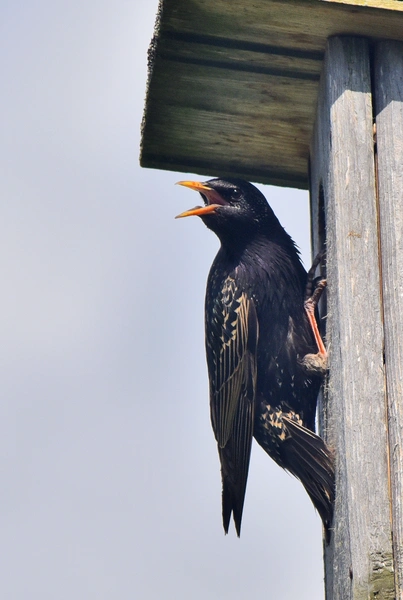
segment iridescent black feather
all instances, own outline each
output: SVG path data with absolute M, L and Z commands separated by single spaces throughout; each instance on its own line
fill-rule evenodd
M 213 230 L 220 238 L 221 246 L 211 268 L 207 285 L 205 311 L 206 351 L 209 374 L 211 418 L 220 456 L 223 487 L 223 525 L 227 533 L 232 513 L 238 535 L 240 531 L 252 440 L 252 436 L 278 464 L 300 479 L 318 511 L 326 528 L 331 524 L 334 495 L 334 475 L 332 455 L 321 438 L 314 433 L 317 396 L 321 383 L 320 377 L 308 374 L 301 364 L 304 355 L 318 352 L 304 308 L 307 275 L 294 243 L 279 222 L 262 194 L 250 183 L 235 179 L 214 179 L 205 183 L 202 195 L 207 206 L 218 202 L 215 209 L 200 215 L 207 227 Z

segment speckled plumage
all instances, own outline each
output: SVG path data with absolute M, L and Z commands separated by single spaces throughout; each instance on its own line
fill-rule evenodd
M 276 462 L 301 480 L 327 528 L 332 518 L 333 486 L 333 467 L 332 456 L 321 438 L 314 433 L 317 396 L 321 383 L 320 377 L 308 374 L 302 366 L 304 355 L 317 352 L 315 341 L 304 308 L 307 275 L 293 241 L 280 224 L 262 194 L 252 184 L 236 179 L 214 179 L 205 183 L 201 193 L 207 206 L 183 214 L 198 214 L 220 239 L 221 247 L 211 267 L 207 285 L 205 309 L 206 350 L 210 384 L 210 402 L 212 426 L 216 437 L 222 470 L 223 492 L 223 525 L 227 533 L 232 513 L 239 536 L 248 474 L 252 436 Z

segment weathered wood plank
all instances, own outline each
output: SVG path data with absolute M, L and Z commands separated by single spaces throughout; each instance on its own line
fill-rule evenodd
M 158 48 L 158 53 L 163 59 L 195 65 L 203 65 L 214 68 L 221 68 L 225 67 L 237 70 L 243 70 L 251 72 L 275 74 L 281 77 L 291 77 L 319 81 L 323 57 L 323 52 L 312 52 L 292 51 L 288 52 L 263 44 L 238 42 L 234 40 L 215 38 L 192 34 L 188 35 L 176 32 L 163 38 Z
M 214 113 L 258 118 L 256 104 L 261 110 L 261 126 L 271 130 L 271 121 L 277 115 L 279 121 L 289 121 L 298 127 L 301 117 L 305 126 L 316 104 L 316 94 L 320 73 L 318 72 L 315 78 L 307 82 L 302 79 L 295 79 L 277 74 L 265 73 L 257 73 L 222 67 L 195 65 L 189 70 L 188 65 L 180 62 L 166 60 L 160 82 L 161 90 L 151 92 L 151 100 L 164 89 L 164 103 L 161 110 L 166 106 L 176 107 L 179 112 L 183 107 L 204 110 Z M 305 92 L 306 105 L 299 107 L 297 113 L 291 110 L 292 95 Z M 176 84 L 171 84 L 174 79 Z
M 394 584 L 388 480 L 388 449 L 385 402 L 383 358 L 383 336 L 378 246 L 377 206 L 375 184 L 369 46 L 367 41 L 357 38 L 334 38 L 328 41 L 311 156 L 312 202 L 317 205 L 315 213 L 319 219 L 319 191 L 322 184 L 327 234 L 327 245 L 329 378 L 327 390 L 327 422 L 324 434 L 336 453 L 336 496 L 334 528 L 330 544 L 325 548 L 326 600 L 358 600 L 370 598 L 394 599 Z
M 367 2 L 363 4 L 330 2 L 319 0 L 230 0 L 162 0 L 160 6 L 160 17 L 150 56 L 151 74 L 144 121 L 141 166 L 199 172 L 203 174 L 235 174 L 261 182 L 308 188 L 307 166 L 321 66 L 327 37 L 336 34 L 360 35 L 375 39 L 403 39 L 403 2 Z M 221 119 L 224 123 L 225 137 L 229 144 L 216 144 L 217 124 Z M 238 133 L 232 139 L 230 128 L 234 108 L 239 118 L 234 127 Z M 194 107 L 191 123 L 183 119 L 185 107 Z M 236 160 L 232 160 L 233 150 L 241 138 L 242 142 Z M 261 132 L 265 128 L 267 139 L 263 145 Z M 200 77 L 200 68 L 205 68 L 205 76 Z M 197 153 L 199 148 L 203 149 L 203 157 Z M 246 126 L 242 131 L 243 114 Z M 201 102 L 195 104 L 196 94 Z M 191 135 L 198 142 L 192 144 Z M 210 103 L 214 95 L 216 102 Z
M 322 0 L 320 1 L 328 2 L 346 4 L 359 7 L 363 6 L 375 8 L 380 8 L 392 10 L 397 11 L 403 11 L 403 6 L 399 0 Z
M 388 399 L 388 412 L 393 530 L 393 540 L 398 597 L 403 597 L 403 202 L 403 44 L 396 42 L 380 42 L 375 49 L 374 88 L 377 135 L 379 210 L 382 263 L 385 343 L 386 386 Z
M 160 167 L 158 160 L 166 160 L 165 168 L 175 169 L 177 164 L 186 165 L 188 171 L 222 175 L 236 172 L 238 176 L 254 179 L 263 173 L 272 181 L 285 179 L 307 187 L 307 160 L 312 113 L 316 102 L 316 81 L 305 82 L 272 75 L 197 65 L 193 65 L 191 71 L 187 64 L 166 60 L 156 88 L 150 90 L 148 116 L 144 133 L 143 159 L 149 166 Z M 305 93 L 305 103 L 293 107 L 294 94 Z M 154 102 L 155 97 L 161 94 L 164 90 L 164 103 Z M 291 170 L 289 162 L 290 152 L 295 156 Z M 295 182 L 295 173 L 300 179 Z
M 249 2 L 242 0 L 233 0 L 229 3 L 225 0 L 164 0 L 163 30 L 176 31 L 261 43 L 281 47 L 323 51 L 328 37 L 337 34 L 353 34 L 376 38 L 402 39 L 402 4 L 397 1 L 393 3 L 394 10 L 386 10 L 367 2 L 359 6 L 355 4 L 312 0 L 256 0 Z

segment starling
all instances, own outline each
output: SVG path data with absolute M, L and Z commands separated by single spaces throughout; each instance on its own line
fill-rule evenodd
M 331 523 L 334 494 L 334 473 L 332 455 L 323 440 L 314 433 L 317 398 L 322 379 L 315 369 L 310 370 L 305 357 L 319 352 L 313 329 L 317 326 L 311 305 L 308 311 L 305 306 L 307 275 L 294 242 L 281 225 L 265 198 L 255 186 L 242 179 L 211 179 L 205 183 L 184 181 L 178 183 L 201 193 L 204 204 L 182 213 L 178 217 L 197 215 L 218 236 L 221 245 L 208 276 L 205 304 L 205 324 L 206 352 L 209 376 L 211 421 L 217 443 L 221 465 L 223 526 L 227 534 L 232 514 L 239 537 L 253 436 L 275 462 L 298 478 L 306 489 L 327 530 Z

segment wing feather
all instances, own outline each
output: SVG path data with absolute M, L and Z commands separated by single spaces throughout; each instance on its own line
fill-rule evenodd
M 238 290 L 234 278 L 229 276 L 225 281 L 222 290 L 221 297 L 217 298 L 213 310 L 213 323 L 206 324 L 206 333 L 207 353 L 210 381 L 211 403 L 211 414 L 214 432 L 219 446 L 224 447 L 233 431 L 234 418 L 239 406 L 240 399 L 246 396 L 252 401 L 254 400 L 256 377 L 256 354 L 258 327 L 256 313 L 253 300 L 243 291 Z
M 210 381 L 210 401 L 212 425 L 218 445 L 222 469 L 223 489 L 223 508 L 224 526 L 227 531 L 232 511 L 239 535 L 249 464 L 251 445 L 253 434 L 255 396 L 256 388 L 256 371 L 258 332 L 258 323 L 253 299 L 244 291 L 239 289 L 233 276 L 228 276 L 223 284 L 221 292 L 213 301 L 212 309 L 206 314 L 213 315 L 211 321 L 206 324 L 206 335 L 207 353 Z

